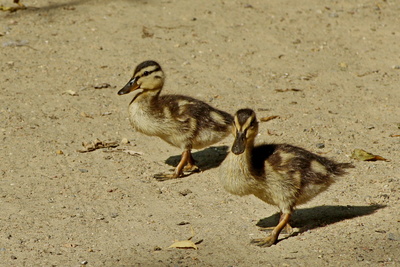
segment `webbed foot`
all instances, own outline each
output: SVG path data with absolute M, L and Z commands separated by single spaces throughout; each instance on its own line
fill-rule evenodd
M 265 238 L 263 238 L 255 239 L 251 240 L 251 244 L 253 244 L 262 247 L 269 247 L 273 245 L 276 241 L 277 237 L 272 235 L 270 235 Z

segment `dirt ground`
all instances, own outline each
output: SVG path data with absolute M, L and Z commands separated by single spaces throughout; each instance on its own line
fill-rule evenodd
M 0 172 L 0 266 L 329 266 L 400 266 L 400 3 L 395 0 L 318 1 L 272 0 L 268 1 L 100 0 L 21 1 L 28 8 L 14 12 L 0 12 L 0 133 L 1 137 Z M 272 226 L 277 223 L 277 210 L 252 196 L 238 197 L 226 193 L 218 182 L 219 165 L 233 139 L 229 137 L 212 147 L 193 153 L 203 171 L 177 180 L 157 182 L 152 175 L 172 168 L 182 152 L 159 139 L 135 132 L 129 124 L 127 107 L 134 94 L 118 97 L 117 92 L 128 80 L 137 64 L 148 59 L 158 60 L 166 73 L 167 79 L 163 92 L 185 94 L 205 101 L 232 114 L 239 108 L 252 107 L 260 118 L 277 115 L 276 119 L 261 123 L 258 142 L 291 143 L 341 162 L 351 162 L 357 167 L 322 194 L 297 209 L 292 224 L 299 229 L 293 237 L 284 238 L 271 248 L 260 248 L 249 244 L 252 238 L 266 236 L 257 225 Z M 118 146 L 80 154 L 82 143 L 96 140 L 116 142 Z M 350 158 L 354 149 L 362 149 L 383 157 L 389 161 L 360 161 Z M 186 240 L 191 237 L 199 249 L 168 248 L 177 240 Z M 0 0 L 2 6 L 17 6 L 10 0 Z

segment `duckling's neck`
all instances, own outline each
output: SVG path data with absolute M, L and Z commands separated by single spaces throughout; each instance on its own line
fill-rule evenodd
M 159 90 L 145 90 L 136 95 L 131 102 L 129 106 L 130 120 L 133 127 L 138 131 L 147 135 L 153 136 L 154 135 L 159 135 L 160 129 L 160 114 L 163 114 L 159 111 L 159 107 L 157 104 L 159 96 L 161 89 Z
M 251 156 L 253 145 L 251 145 L 246 147 L 245 151 L 241 154 L 237 155 L 232 152 L 229 153 L 224 163 L 224 167 L 222 171 L 220 179 L 225 189 L 229 192 L 240 196 L 245 195 L 251 194 L 252 181 L 254 180 L 252 173 Z
M 143 102 L 148 104 L 153 101 L 156 101 L 158 98 L 160 94 L 161 90 L 161 88 L 157 90 L 144 90 L 136 95 L 131 102 L 131 104 L 134 102 Z

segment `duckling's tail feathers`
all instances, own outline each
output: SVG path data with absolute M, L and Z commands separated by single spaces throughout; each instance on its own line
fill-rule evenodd
M 352 168 L 356 168 L 355 167 L 352 163 L 337 163 L 333 166 L 332 170 L 332 174 L 333 173 L 338 176 L 339 176 L 343 175 L 347 173 L 346 169 Z

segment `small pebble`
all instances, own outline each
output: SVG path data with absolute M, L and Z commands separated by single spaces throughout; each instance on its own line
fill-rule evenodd
M 87 173 L 89 171 L 86 169 L 80 169 L 78 170 L 82 173 Z
M 191 193 L 192 193 L 192 191 L 188 189 L 183 190 L 179 191 L 179 195 L 180 194 L 183 196 L 185 196 Z
M 12 254 L 11 259 L 16 260 L 17 258 L 17 257 L 13 255 Z
M 394 241 L 400 241 L 400 236 L 396 236 L 395 234 L 391 233 L 388 234 L 388 239 Z
M 128 144 L 131 142 L 126 138 L 122 138 L 121 143 L 122 144 Z
M 340 70 L 344 71 L 348 69 L 348 64 L 344 62 L 340 62 L 339 65 Z
M 320 149 L 325 148 L 325 145 L 322 143 L 318 143 L 317 142 L 316 147 Z

